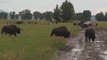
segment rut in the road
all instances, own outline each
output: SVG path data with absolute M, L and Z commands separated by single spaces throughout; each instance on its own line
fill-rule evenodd
M 78 35 L 78 36 L 71 38 L 67 41 L 67 46 L 71 46 L 72 48 L 70 51 L 66 53 L 62 53 L 59 59 L 60 60 L 78 60 L 79 56 L 80 56 L 83 49 L 84 49 L 85 44 L 84 41 L 85 43 L 84 39 L 85 41 L 84 34 L 83 35 L 84 31 L 81 31 Z M 84 44 L 83 45 L 83 43 L 84 43 Z
M 67 46 L 73 47 L 72 48 L 70 51 L 61 53 L 61 54 L 58 60 L 107 60 L 105 58 L 105 54 L 102 52 L 107 50 L 107 48 L 104 47 L 107 47 L 106 42 L 107 44 L 107 39 L 106 41 L 107 37 L 107 33 L 105 31 L 101 30 L 97 30 L 96 33 L 96 38 L 95 42 L 85 42 L 84 33 L 84 31 L 81 31 L 78 36 L 72 38 L 67 41 Z

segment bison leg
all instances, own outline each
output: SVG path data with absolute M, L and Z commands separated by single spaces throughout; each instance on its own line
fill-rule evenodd
M 95 38 L 92 38 L 93 43 L 95 40 Z
M 6 36 L 6 31 L 5 34 Z
M 11 36 L 11 32 L 9 35 Z
M 16 38 L 16 33 L 14 35 Z
M 91 39 L 89 36 L 89 41 L 90 43 L 90 39 Z
M 2 29 L 1 33 L 5 32 L 3 31 Z
M 85 36 L 86 43 L 88 41 L 87 38 L 87 36 Z

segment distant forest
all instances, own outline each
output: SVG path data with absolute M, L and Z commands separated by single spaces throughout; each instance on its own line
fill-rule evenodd
M 60 7 L 57 5 L 56 6 L 54 9 L 54 12 L 50 11 L 47 11 L 42 13 L 38 11 L 36 11 L 32 13 L 31 14 L 31 10 L 27 9 L 23 10 L 19 12 L 18 13 L 17 15 L 15 11 L 7 12 L 5 12 L 1 10 L 0 11 L 0 19 L 9 19 L 13 20 L 11 19 L 22 20 L 41 20 L 56 21 L 67 21 L 72 20 L 77 21 L 75 20 L 84 21 L 90 21 L 92 16 L 91 13 L 91 11 L 89 10 L 84 10 L 84 11 L 79 13 L 75 13 L 74 7 L 72 3 L 67 0 L 65 2 L 64 1 Z M 96 17 L 94 18 L 98 21 L 107 21 L 107 12 L 105 13 L 102 12 L 98 13 L 94 16 L 92 17 Z

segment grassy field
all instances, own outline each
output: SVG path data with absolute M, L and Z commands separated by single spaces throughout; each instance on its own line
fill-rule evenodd
M 107 30 L 107 22 L 105 21 L 101 21 L 103 22 L 98 22 L 98 27 L 102 27 Z
M 42 23 L 44 22 L 40 23 L 42 22 L 35 24 L 21 24 L 16 26 L 19 26 L 21 29 L 21 34 L 18 34 L 16 38 L 14 35 L 10 36 L 7 34 L 8 35 L 2 34 L 0 34 L 0 60 L 51 60 L 51 59 L 53 55 L 58 49 L 58 48 L 62 48 L 65 44 L 66 43 L 66 39 L 62 38 L 54 37 L 50 37 L 50 33 L 53 28 L 60 26 L 66 26 L 71 33 L 71 36 L 76 36 L 76 35 L 78 32 L 79 28 L 77 26 L 73 26 L 73 24 L 71 23 L 66 23 L 52 24 L 48 22 Z M 1 33 L 2 26 L 6 24 L 7 22 L 7 20 L 0 20 L 0 31 Z

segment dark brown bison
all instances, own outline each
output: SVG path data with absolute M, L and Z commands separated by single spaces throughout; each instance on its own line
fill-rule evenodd
M 84 27 L 84 23 L 85 22 L 82 21 L 78 22 L 78 26 L 82 27 L 83 29 Z
M 92 25 L 92 22 L 90 21 L 80 21 L 79 23 L 78 21 L 78 26 L 80 26 L 82 28 L 86 28 Z
M 98 26 L 97 22 L 96 25 L 97 26 Z
M 37 21 L 27 21 L 28 24 L 37 24 Z
M 16 24 L 22 24 L 24 22 L 22 21 L 16 21 Z
M 53 35 L 62 37 L 62 35 L 65 39 L 66 38 L 70 37 L 70 33 L 65 26 L 60 26 L 62 27 L 55 28 L 52 30 L 51 35 L 52 37 Z
M 73 24 L 75 27 L 77 25 L 75 21 Z
M 85 33 L 85 37 L 86 41 L 90 41 L 91 38 L 94 43 L 95 39 L 95 30 L 93 28 L 89 28 L 87 29 L 86 29 Z
M 7 25 L 3 26 L 1 33 L 9 34 L 12 35 L 12 33 L 15 37 L 17 32 L 19 35 L 20 31 L 20 28 L 15 25 Z

